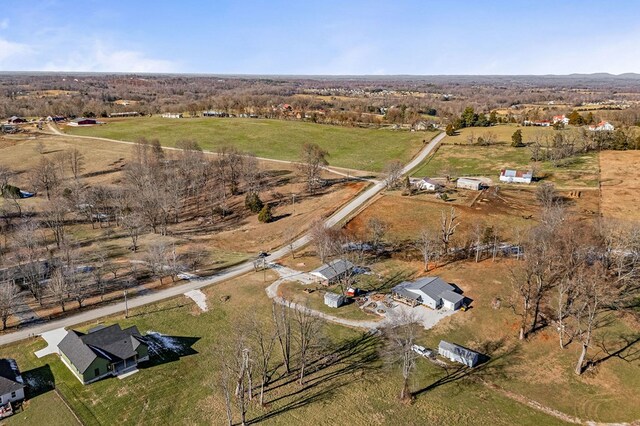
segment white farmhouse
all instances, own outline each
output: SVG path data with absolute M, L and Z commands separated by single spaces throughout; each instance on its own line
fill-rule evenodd
M 611 131 L 615 130 L 615 127 L 610 123 L 606 121 L 602 121 L 595 125 L 590 125 L 587 130 L 594 131 Z
M 443 186 L 439 183 L 429 178 L 426 177 L 414 183 L 416 187 L 421 190 L 434 191 L 435 191 Z

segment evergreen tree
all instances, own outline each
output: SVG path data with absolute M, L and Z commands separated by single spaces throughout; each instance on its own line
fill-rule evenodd
M 446 135 L 449 136 L 454 136 L 455 134 L 455 129 L 452 123 L 448 123 L 446 127 Z
M 511 140 L 512 138 L 512 146 L 515 147 L 522 147 L 524 146 L 522 134 L 522 130 L 518 128 L 513 134 Z
M 268 223 L 272 221 L 273 219 L 271 207 L 267 204 L 261 209 L 259 214 L 258 215 L 258 220 L 263 223 Z
M 263 208 L 264 204 L 256 193 L 250 193 L 246 196 L 245 200 L 245 204 L 246 208 L 250 210 L 252 213 L 256 213 L 260 212 Z

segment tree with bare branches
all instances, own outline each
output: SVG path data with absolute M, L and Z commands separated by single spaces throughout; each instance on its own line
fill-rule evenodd
M 411 396 L 409 385 L 410 378 L 415 369 L 417 354 L 412 350 L 419 329 L 419 325 L 414 313 L 408 313 L 403 310 L 396 315 L 390 317 L 383 331 L 385 340 L 384 352 L 383 354 L 388 363 L 394 366 L 399 365 L 402 373 L 403 381 L 402 388 L 400 394 L 400 399 L 404 401 L 409 400 Z
M 299 168 L 305 179 L 307 189 L 310 194 L 315 194 L 320 184 L 321 169 L 329 164 L 326 158 L 329 155 L 327 151 L 323 149 L 318 145 L 314 143 L 304 143 L 301 155 Z
M 448 252 L 449 245 L 457 227 L 458 227 L 460 223 L 457 216 L 455 209 L 452 207 L 448 215 L 444 210 L 441 213 L 441 223 L 440 238 L 442 245 L 442 252 L 445 256 Z
M 438 240 L 436 234 L 432 231 L 427 229 L 423 229 L 420 233 L 414 244 L 419 251 L 421 253 L 424 265 L 424 271 L 427 272 L 429 271 L 429 264 L 431 260 L 436 258 L 437 254 Z
M 320 333 L 322 329 L 322 321 L 314 313 L 314 312 L 305 306 L 299 306 L 293 310 L 294 314 L 294 319 L 296 326 L 296 336 L 299 360 L 299 384 L 303 386 L 307 367 L 313 352 L 318 346 L 320 339 Z
M 17 302 L 19 290 L 13 283 L 7 280 L 3 280 L 5 281 L 0 281 L 0 319 L 2 322 L 2 329 L 5 330 L 7 326 L 7 322 L 10 315 L 14 313 Z

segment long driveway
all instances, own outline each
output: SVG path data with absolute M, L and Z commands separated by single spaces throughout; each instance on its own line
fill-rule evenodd
M 0 345 L 12 343 L 62 327 L 69 327 L 119 313 L 123 313 L 125 309 L 124 301 L 113 304 L 80 312 L 58 320 L 49 321 L 45 323 L 27 326 L 17 331 L 0 336 Z M 254 265 L 252 260 L 224 270 L 210 276 L 148 294 L 128 299 L 129 309 L 150 304 L 181 295 L 185 293 L 241 276 L 254 270 Z M 377 182 L 356 197 L 326 220 L 326 226 L 331 227 L 347 219 L 376 195 L 384 189 L 386 182 Z M 403 168 L 403 173 L 407 173 L 419 165 L 438 145 L 445 136 L 442 132 L 422 149 L 416 157 Z M 284 257 L 290 253 L 289 244 L 270 254 L 265 260 L 269 262 L 274 262 Z M 294 251 L 308 244 L 310 240 L 309 234 L 305 234 L 292 244 Z

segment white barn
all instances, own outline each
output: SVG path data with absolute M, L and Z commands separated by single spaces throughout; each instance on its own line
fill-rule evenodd
M 456 188 L 475 190 L 480 190 L 482 187 L 482 181 L 478 179 L 462 177 L 457 179 L 456 184 Z
M 477 365 L 480 357 L 479 353 L 473 351 L 456 344 L 450 343 L 443 340 L 439 343 L 438 351 L 439 355 L 452 361 L 463 364 L 469 367 L 473 367 Z
M 500 175 L 500 181 L 508 183 L 521 183 L 530 184 L 532 180 L 533 174 L 532 170 L 526 172 L 517 170 L 509 169 L 502 169 Z
M 183 114 L 179 113 L 163 113 L 162 116 L 162 118 L 183 118 Z

